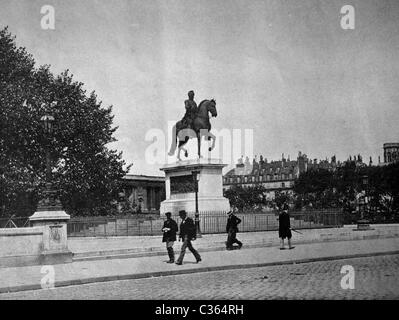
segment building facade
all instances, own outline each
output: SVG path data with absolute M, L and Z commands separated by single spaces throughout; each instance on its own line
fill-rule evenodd
M 384 163 L 387 164 L 393 163 L 399 161 L 399 143 L 384 143 L 383 147 L 384 153 Z
M 269 162 L 261 156 L 258 162 L 256 155 L 251 164 L 248 156 L 244 162 L 242 158 L 238 160 L 236 167 L 228 172 L 223 178 L 223 186 L 224 190 L 236 186 L 248 187 L 251 186 L 262 185 L 266 190 L 270 199 L 275 196 L 276 191 L 292 192 L 295 180 L 299 177 L 300 173 L 305 172 L 310 169 L 324 168 L 330 170 L 335 170 L 338 164 L 334 155 L 330 161 L 326 159 L 318 162 L 318 159 L 309 159 L 306 154 L 299 152 L 296 160 L 290 160 L 290 156 L 286 159 L 283 153 L 281 160 Z
M 129 174 L 122 178 L 122 186 L 121 197 L 133 212 L 152 212 L 159 211 L 161 202 L 165 199 L 165 178 L 157 176 L 135 175 Z

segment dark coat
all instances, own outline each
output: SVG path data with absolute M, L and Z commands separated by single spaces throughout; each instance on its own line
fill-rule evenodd
M 188 240 L 195 240 L 196 238 L 196 228 L 194 222 L 192 218 L 187 217 L 184 221 L 181 222 L 180 227 L 180 233 L 179 237 L 183 239 L 184 239 L 186 235 L 188 238 Z
M 279 237 L 285 239 L 283 238 L 288 238 L 289 240 L 292 236 L 290 228 L 290 217 L 288 213 L 286 212 L 282 212 L 279 216 Z
M 186 126 L 192 126 L 192 124 L 197 114 L 198 110 L 198 108 L 196 102 L 193 100 L 187 99 L 189 100 L 185 100 L 185 106 L 186 112 L 182 120 L 183 124 Z
M 176 221 L 175 221 L 172 219 L 165 221 L 162 229 L 165 228 L 169 228 L 172 230 L 163 233 L 163 237 L 162 242 L 172 241 L 176 241 L 176 234 L 178 231 L 178 227 Z
M 227 234 L 229 231 L 233 231 L 237 233 L 239 231 L 237 226 L 238 226 L 239 223 L 241 223 L 241 219 L 234 215 L 230 215 L 227 220 L 226 230 Z

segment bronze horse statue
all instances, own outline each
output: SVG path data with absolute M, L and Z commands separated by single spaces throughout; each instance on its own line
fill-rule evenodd
M 214 117 L 217 117 L 216 102 L 213 98 L 212 100 L 204 100 L 200 103 L 198 107 L 198 111 L 193 121 L 192 128 L 186 128 L 182 121 L 178 121 L 173 127 L 172 140 L 172 144 L 169 152 L 169 156 L 173 156 L 175 153 L 177 145 L 177 141 L 179 138 L 178 149 L 178 153 L 177 157 L 179 161 L 181 161 L 180 154 L 181 150 L 184 150 L 186 158 L 188 156 L 188 152 L 183 146 L 188 142 L 190 138 L 197 138 L 198 142 L 198 157 L 201 158 L 201 140 L 204 135 L 208 140 L 212 140 L 212 146 L 207 149 L 210 151 L 214 150 L 216 137 L 210 132 L 211 128 L 209 113 Z

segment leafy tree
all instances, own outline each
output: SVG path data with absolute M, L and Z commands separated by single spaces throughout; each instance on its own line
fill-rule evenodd
M 110 202 L 117 197 L 120 178 L 128 171 L 130 166 L 124 169 L 125 163 L 122 158 L 122 154 L 109 148 L 108 144 L 115 141 L 113 134 L 117 128 L 113 127 L 112 107 L 102 107 L 95 93 L 86 94 L 82 83 L 74 80 L 67 70 L 59 75 L 53 75 L 48 66 L 35 67 L 34 58 L 23 48 L 18 48 L 15 43 L 15 39 L 6 28 L 0 31 L 0 205 L 4 214 L 28 215 L 32 213 L 44 188 L 45 176 L 45 136 L 39 120 L 47 112 L 52 113 L 56 120 L 56 129 L 50 141 L 51 156 L 53 160 L 53 185 L 59 191 L 59 195 L 65 209 L 72 214 L 105 214 L 111 210 Z M 20 209 L 21 199 L 25 199 L 25 210 Z
M 279 210 L 283 209 L 283 205 L 285 204 L 290 205 L 288 204 L 292 201 L 292 197 L 288 193 L 281 191 L 277 191 L 276 190 L 275 195 L 273 202 L 273 206 L 274 208 Z
M 295 183 L 294 187 L 294 191 L 300 194 L 309 193 L 321 193 L 333 185 L 333 176 L 332 172 L 326 169 L 321 168 L 316 170 L 309 170 L 301 174 L 298 179 Z
M 381 184 L 379 188 L 379 193 L 382 205 L 381 205 L 383 213 L 385 213 L 386 218 L 390 219 L 399 220 L 399 163 L 395 163 L 383 167 L 381 177 Z
M 326 169 L 320 168 L 311 170 L 301 173 L 299 177 L 295 182 L 293 190 L 296 194 L 295 201 L 295 207 L 299 209 L 303 206 L 310 205 L 321 208 L 336 206 L 339 201 L 336 190 L 337 184 L 336 178 L 333 172 Z
M 361 190 L 359 169 L 356 165 L 356 161 L 346 161 L 342 166 L 338 168 L 336 174 L 335 172 L 337 190 L 343 199 L 350 202 L 355 200 L 356 194 Z
M 295 194 L 295 204 L 298 209 L 310 203 L 315 207 L 323 208 L 332 207 L 343 207 L 346 213 L 352 213 L 359 209 L 359 203 L 367 199 L 366 216 L 373 221 L 385 221 L 398 219 L 399 203 L 399 163 L 392 164 L 385 166 L 367 166 L 355 161 L 346 161 L 342 166 L 338 167 L 336 171 L 328 171 L 321 169 L 309 171 L 301 174 L 294 187 Z
M 266 197 L 266 189 L 261 185 L 254 186 L 245 187 L 239 186 L 234 186 L 224 191 L 224 196 L 229 199 L 230 205 L 234 208 L 241 211 L 246 210 L 259 210 L 268 204 Z

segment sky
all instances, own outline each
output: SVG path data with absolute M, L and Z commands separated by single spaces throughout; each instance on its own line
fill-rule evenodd
M 195 90 L 197 103 L 205 99 L 216 98 L 218 117 L 211 119 L 213 130 L 229 132 L 250 129 L 253 133 L 253 141 L 243 140 L 241 154 L 247 152 L 273 160 L 280 160 L 282 153 L 294 159 L 300 150 L 311 158 L 325 159 L 335 154 L 339 161 L 360 153 L 365 161 L 372 155 L 374 163 L 381 155 L 383 142 L 399 142 L 399 90 L 399 0 L 334 0 L 328 1 L 306 0 L 195 0 L 84 0 L 0 0 L 0 27 L 8 26 L 10 32 L 17 36 L 17 44 L 32 53 L 38 65 L 49 64 L 56 75 L 68 68 L 75 79 L 84 83 L 88 93 L 94 90 L 105 106 L 113 105 L 114 125 L 119 127 L 115 135 L 118 141 L 109 147 L 122 151 L 125 162 L 132 163 L 131 174 L 163 175 L 159 169 L 163 164 L 149 161 L 145 154 L 154 142 L 146 136 L 157 130 L 168 137 L 168 124 L 178 120 L 184 116 L 184 101 L 189 90 Z M 41 29 L 41 7 L 49 4 L 55 8 L 55 30 Z M 341 7 L 345 5 L 352 5 L 355 10 L 355 29 L 341 29 Z M 230 167 L 237 160 L 234 154 L 223 158 Z M 191 158 L 196 143 L 193 139 L 189 144 Z M 165 141 L 165 153 L 169 148 L 170 141 Z M 251 144 L 254 148 L 244 149 Z

